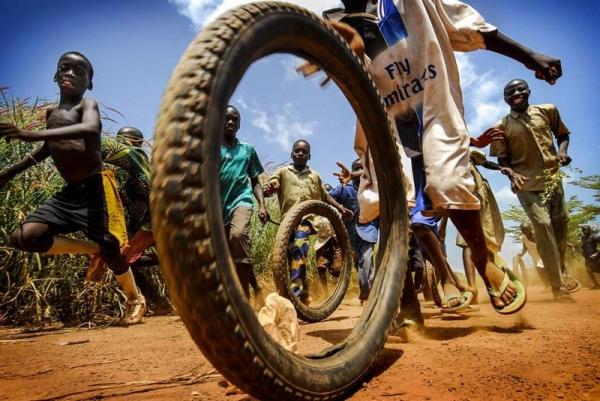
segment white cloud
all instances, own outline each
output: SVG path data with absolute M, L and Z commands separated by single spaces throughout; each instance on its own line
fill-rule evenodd
M 501 209 L 506 209 L 502 206 L 507 206 L 511 204 L 518 204 L 518 199 L 515 193 L 514 194 L 508 185 L 503 187 L 499 191 L 494 194 L 497 201 Z
M 307 138 L 313 135 L 315 129 L 318 124 L 316 121 L 303 121 L 296 111 L 296 107 L 292 103 L 288 102 L 281 107 L 275 110 L 271 110 L 268 115 L 264 110 L 253 109 L 249 111 L 252 113 L 251 124 L 262 131 L 264 139 L 269 142 L 277 144 L 284 152 L 289 152 L 294 141 L 304 138 Z
M 202 28 L 206 23 L 210 22 L 226 11 L 237 6 L 251 2 L 253 0 L 169 0 L 169 2 L 176 5 L 180 14 L 190 19 L 197 29 Z M 320 15 L 323 10 L 339 6 L 341 3 L 337 0 L 286 0 L 290 3 L 293 3 L 304 7 Z
M 460 76 L 468 128 L 472 136 L 477 136 L 490 127 L 506 113 L 506 106 L 502 97 L 502 86 L 494 71 L 490 70 L 484 72 L 480 72 L 476 65 L 472 62 L 470 55 L 463 53 L 456 53 L 456 58 L 459 66 Z
M 280 62 L 283 68 L 285 73 L 284 78 L 285 81 L 292 81 L 297 80 L 302 76 L 295 70 L 298 66 L 305 62 L 305 59 L 290 54 L 286 57 L 281 59 Z

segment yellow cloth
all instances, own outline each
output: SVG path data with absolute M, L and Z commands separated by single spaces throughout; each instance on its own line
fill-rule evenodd
M 325 201 L 327 198 L 327 193 L 323 186 L 322 180 L 319 174 L 307 166 L 301 171 L 296 170 L 292 164 L 281 168 L 276 171 L 270 179 L 268 183 L 276 183 L 277 192 L 282 218 L 287 212 L 292 207 L 298 203 L 307 200 L 320 200 Z
M 106 205 L 108 217 L 108 226 L 109 231 L 119 242 L 121 248 L 128 245 L 128 239 L 123 205 L 120 198 L 118 189 L 119 189 L 117 181 L 112 171 L 108 170 L 101 171 Z
M 504 131 L 504 139 L 500 141 L 494 141 L 491 146 L 490 155 L 508 159 L 513 170 L 529 178 L 523 185 L 520 192 L 533 191 L 543 191 L 545 182 L 542 176 L 544 169 L 558 170 L 559 165 L 556 159 L 556 149 L 553 142 L 554 137 L 564 136 L 570 133 L 567 127 L 563 124 L 556 106 L 548 104 L 530 105 L 525 112 L 519 113 L 512 111 L 500 121 L 496 123 L 496 127 Z
M 499 254 L 505 238 L 505 231 L 500 211 L 492 190 L 487 180 L 481 174 L 475 166 L 485 164 L 486 158 L 484 153 L 472 148 L 470 155 L 471 164 L 470 169 L 472 175 L 475 182 L 474 194 L 478 199 L 481 205 L 480 213 L 480 217 L 488 251 L 492 255 Z M 458 233 L 456 243 L 459 247 L 467 247 L 464 239 Z

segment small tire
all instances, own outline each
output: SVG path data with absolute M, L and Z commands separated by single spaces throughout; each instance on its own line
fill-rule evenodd
M 353 266 L 352 251 L 347 232 L 339 214 L 333 207 L 321 201 L 309 200 L 297 204 L 287 212 L 280 225 L 274 243 L 272 261 L 272 269 L 275 281 L 279 294 L 290 300 L 294 306 L 300 318 L 308 322 L 318 322 L 328 317 L 335 311 L 342 301 L 347 291 Z M 326 300 L 317 307 L 309 307 L 290 291 L 290 270 L 288 254 L 288 246 L 296 228 L 305 216 L 313 214 L 327 218 L 332 225 L 343 255 L 343 262 L 335 289 Z

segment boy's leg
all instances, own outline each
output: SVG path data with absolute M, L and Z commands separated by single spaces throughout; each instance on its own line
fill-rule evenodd
M 298 297 L 303 301 L 308 301 L 308 287 L 306 279 L 306 269 L 309 246 L 309 238 L 311 231 L 310 227 L 301 223 L 296 229 L 295 233 L 290 245 L 291 258 L 290 269 L 290 288 L 293 294 Z
M 369 293 L 368 272 L 365 268 L 365 257 L 368 256 L 364 254 L 365 249 L 360 245 L 356 249 L 357 255 L 357 262 L 356 264 L 358 273 L 359 287 L 359 299 L 362 303 L 367 300 Z
M 594 289 L 600 289 L 600 284 L 596 278 L 594 271 L 588 266 L 588 262 L 586 260 L 586 269 L 589 279 L 591 283 L 590 289 L 596 290 Z
M 400 308 L 392 323 L 392 326 L 390 330 L 390 335 L 404 337 L 407 335 L 405 327 L 416 324 L 419 328 L 424 326 L 424 320 L 421 312 L 420 305 L 414 285 L 410 268 L 407 269 L 401 300 Z
M 333 261 L 333 253 L 334 251 L 332 243 L 332 238 L 328 242 L 315 251 L 315 254 L 317 263 L 316 267 L 320 285 L 320 290 L 323 296 L 326 296 L 328 292 L 327 271 L 331 268 Z
M 241 206 L 234 209 L 230 223 L 228 225 L 228 239 L 230 252 L 234 263 L 235 263 L 239 281 L 245 294 L 249 298 L 250 294 L 249 290 L 250 282 L 250 278 L 253 273 L 253 268 L 251 264 L 251 255 L 249 229 L 252 209 L 245 206 Z
M 54 236 L 54 240 L 51 248 L 44 254 L 81 254 L 94 255 L 100 253 L 100 248 L 98 244 L 94 242 L 90 241 L 74 239 L 66 237 L 60 236 Z
M 412 224 L 411 227 L 415 235 L 427 254 L 428 258 L 440 276 L 442 285 L 444 290 L 444 297 L 446 298 L 460 294 L 452 275 L 449 271 L 444 251 L 438 237 L 430 227 L 423 224 Z M 447 308 L 456 307 L 465 301 L 459 297 L 456 297 L 448 301 L 449 302 L 443 306 Z
M 548 210 L 541 198 L 540 192 L 521 192 L 517 194 L 520 202 L 533 227 L 538 251 L 549 277 L 550 284 L 553 292 L 559 297 L 562 285 L 561 274 L 561 256 L 559 252 L 555 233 Z
M 501 284 L 504 277 L 504 272 L 500 269 L 491 261 L 484 235 L 479 214 L 479 210 L 467 210 L 447 209 L 449 216 L 455 226 L 464 239 L 471 251 L 471 259 L 487 287 L 497 289 Z M 491 300 L 497 308 L 501 308 L 511 303 L 514 299 L 516 295 L 516 290 L 513 284 L 509 283 L 500 298 L 492 297 Z
M 470 304 L 478 304 L 478 292 L 476 280 L 476 268 L 472 260 L 471 252 L 470 248 L 467 246 L 463 248 L 462 256 L 467 282 L 473 293 L 473 298 Z
M 368 242 L 360 239 L 357 244 L 357 267 L 359 275 L 359 283 L 360 293 L 359 298 L 361 302 L 366 301 L 369 295 L 374 277 L 374 270 L 372 260 L 374 244 Z M 411 276 L 411 282 L 412 280 L 412 274 Z
M 576 291 L 581 288 L 581 285 L 575 278 L 571 277 L 566 267 L 565 260 L 567 249 L 569 216 L 564 197 L 564 192 L 562 186 L 554 195 L 549 206 L 550 217 L 555 236 L 557 247 L 560 257 L 560 262 L 561 272 L 564 277 L 564 285 L 567 290 L 572 291 Z
M 10 235 L 10 241 L 13 246 L 21 251 L 30 252 L 38 252 L 43 253 L 48 251 L 53 246 L 54 238 L 51 227 L 49 224 L 38 222 L 25 222 L 17 227 Z
M 112 270 L 116 280 L 124 291 L 126 298 L 126 311 L 120 320 L 120 324 L 129 325 L 141 323 L 146 310 L 146 304 L 145 299 L 138 290 L 133 273 L 126 260 L 121 254 L 118 240 L 110 234 L 106 234 L 103 240 L 99 241 L 100 249 L 100 255 L 108 267 Z
M 38 222 L 25 222 L 18 227 L 11 235 L 11 243 L 18 249 L 29 252 L 38 252 L 48 254 L 98 254 L 100 250 L 99 245 L 94 242 L 53 235 L 49 224 Z

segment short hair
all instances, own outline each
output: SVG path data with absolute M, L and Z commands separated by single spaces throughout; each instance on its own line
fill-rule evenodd
M 512 83 L 516 81 L 520 81 L 524 83 L 529 89 L 529 85 L 527 81 L 523 79 L 519 78 L 516 78 L 511 80 L 504 86 L 504 90 Z
M 126 126 L 127 127 L 123 127 L 117 131 L 117 136 L 126 136 L 132 138 L 140 139 L 144 139 L 143 133 L 138 129 L 134 127 Z
M 353 170 L 354 172 L 356 167 L 358 170 L 358 166 L 363 167 L 360 159 L 357 159 L 353 161 L 351 166 L 352 172 Z
M 234 106 L 230 104 L 229 104 L 225 107 L 227 108 L 225 109 L 230 108 L 234 109 L 238 114 L 240 114 L 239 110 Z
M 309 142 L 307 140 L 303 139 L 298 139 L 300 140 L 295 141 L 292 146 L 292 149 L 296 147 L 297 144 L 301 143 L 305 143 L 307 146 L 310 153 L 311 147 L 311 146 Z
M 90 82 L 92 81 L 94 72 L 92 64 L 88 58 L 83 54 L 79 52 L 75 51 L 68 51 L 60 56 L 59 61 L 63 59 L 65 56 L 70 55 L 74 55 L 80 57 L 84 60 L 85 64 L 85 66 L 88 71 Z

